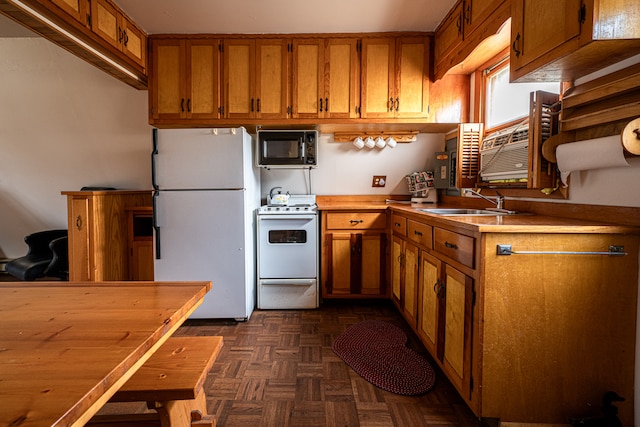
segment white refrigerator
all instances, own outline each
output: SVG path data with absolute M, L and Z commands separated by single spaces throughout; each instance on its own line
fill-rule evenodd
M 260 204 L 260 174 L 252 159 L 252 138 L 244 128 L 222 129 L 153 129 L 152 167 L 155 258 L 154 265 L 155 281 L 212 281 L 212 288 L 191 318 L 201 319 L 208 318 L 246 320 L 252 315 L 256 299 L 256 256 L 255 211 Z

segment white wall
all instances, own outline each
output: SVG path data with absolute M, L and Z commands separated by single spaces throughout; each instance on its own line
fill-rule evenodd
M 24 236 L 35 231 L 52 228 L 67 228 L 66 199 L 59 193 L 64 190 L 78 190 L 84 186 L 110 186 L 122 189 L 150 189 L 150 161 L 151 133 L 147 120 L 147 92 L 133 89 L 42 38 L 0 38 L 0 145 L 0 257 L 15 257 L 25 254 Z
M 413 172 L 428 170 L 433 161 L 434 152 L 444 149 L 444 134 L 419 134 L 417 141 L 410 143 L 398 143 L 395 148 L 356 149 L 351 143 L 337 143 L 333 141 L 333 134 L 319 136 L 318 167 L 312 170 L 290 169 L 280 169 L 262 170 L 261 174 L 263 199 L 271 187 L 282 186 L 284 191 L 289 191 L 293 194 L 346 195 L 367 194 L 410 194 L 403 177 Z M 383 175 L 387 177 L 387 182 L 384 188 L 372 188 L 373 175 Z

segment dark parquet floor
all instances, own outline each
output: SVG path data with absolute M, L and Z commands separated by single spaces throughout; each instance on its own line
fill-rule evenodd
M 364 320 L 384 320 L 400 326 L 409 336 L 409 347 L 428 358 L 430 356 L 389 301 L 350 302 L 325 302 L 319 310 L 256 310 L 248 322 L 220 321 L 189 321 L 177 331 L 177 335 L 220 335 L 224 337 L 224 346 L 207 379 L 206 390 L 209 413 L 215 415 L 220 427 L 322 426 L 383 427 L 392 426 L 479 426 L 483 425 L 471 412 L 445 377 L 436 369 L 437 381 L 431 392 L 418 396 L 403 396 L 384 391 L 368 383 L 346 365 L 331 349 L 332 341 L 349 326 Z

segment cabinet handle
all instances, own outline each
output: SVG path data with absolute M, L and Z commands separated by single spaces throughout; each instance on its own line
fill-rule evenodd
M 442 283 L 439 278 L 435 283 L 433 287 L 433 290 L 439 300 L 441 297 L 441 291 L 443 288 Z
M 520 56 L 521 52 L 522 51 L 518 49 L 521 36 L 518 32 L 512 44 L 512 48 L 515 54 L 516 58 L 517 58 Z
M 186 111 L 185 110 L 184 105 L 184 98 L 182 98 L 181 101 L 180 107 L 182 112 Z
M 350 220 L 351 225 L 352 224 L 356 224 L 363 223 L 363 220 L 359 219 L 361 220 Z
M 329 103 L 328 98 L 329 97 L 325 98 L 325 111 L 328 112 L 329 112 Z
M 414 234 L 421 237 L 423 236 L 423 233 L 416 230 L 414 230 Z
M 399 111 L 399 98 L 397 97 L 395 101 L 395 110 L 398 111 Z
M 124 46 L 127 47 L 128 41 L 128 35 L 126 31 L 124 31 Z
M 121 44 L 122 43 L 124 35 L 124 34 L 121 27 L 118 27 L 118 40 Z
M 323 99 L 321 98 L 320 97 L 319 102 L 320 106 L 319 111 L 322 112 L 323 110 Z
M 191 112 L 191 99 L 189 99 L 191 98 L 187 99 L 187 112 Z
M 448 248 L 455 249 L 456 249 L 457 251 L 458 247 L 455 243 L 450 243 L 447 241 L 445 241 L 444 245 Z
M 393 98 L 389 98 L 389 104 L 388 102 L 389 107 L 389 111 L 393 111 L 394 106 L 394 102 Z
M 260 98 L 258 98 L 257 101 L 257 112 L 259 113 L 261 108 L 260 106 L 261 102 L 260 104 Z
M 457 32 L 458 36 L 461 36 L 462 34 L 462 15 L 463 14 L 459 15 L 457 20 L 456 21 Z
M 254 112 L 254 103 L 255 99 L 253 97 L 251 100 L 251 112 Z
M 81 231 L 83 222 L 82 219 L 83 218 L 79 215 L 78 215 L 75 222 L 76 227 L 78 231 Z
M 470 24 L 471 20 L 471 9 L 472 7 L 471 2 L 468 2 L 466 6 L 464 14 L 464 19 L 466 25 Z
M 394 226 L 396 227 L 400 227 L 401 225 L 401 224 L 396 222 L 395 224 L 394 222 Z
M 586 4 L 583 3 L 579 10 L 578 20 L 580 24 L 584 24 L 586 20 Z

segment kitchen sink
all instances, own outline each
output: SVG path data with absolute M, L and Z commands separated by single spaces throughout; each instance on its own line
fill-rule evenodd
M 451 208 L 418 208 L 417 210 L 424 212 L 429 213 L 446 216 L 490 216 L 507 215 L 510 213 L 506 211 L 502 212 L 493 210 L 477 209 Z

